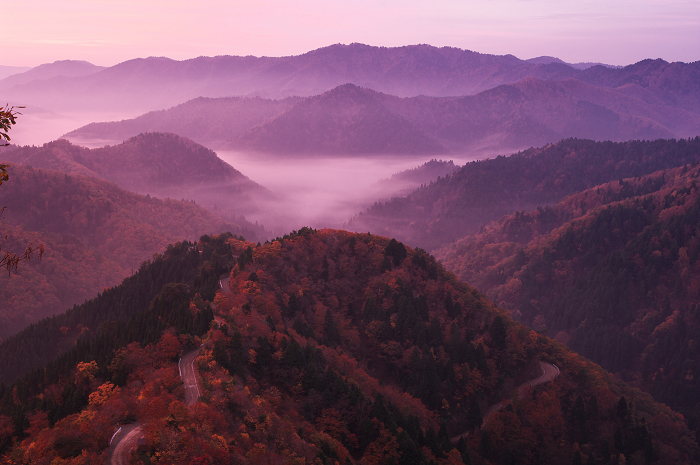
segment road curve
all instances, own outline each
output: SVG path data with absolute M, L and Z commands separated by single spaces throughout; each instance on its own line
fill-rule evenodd
M 554 365 L 545 362 L 539 361 L 540 367 L 542 371 L 542 375 L 530 381 L 521 384 L 518 388 L 518 392 L 521 396 L 529 389 L 535 386 L 549 381 L 557 377 L 560 373 L 559 368 Z M 505 399 L 500 402 L 492 405 L 484 412 L 481 430 L 492 415 L 511 403 L 511 399 Z M 469 433 L 468 431 L 451 438 L 451 442 L 456 443 L 462 436 L 466 437 Z
M 108 454 L 109 459 L 108 463 L 112 465 L 129 465 L 130 452 L 137 446 L 139 439 L 143 437 L 143 426 L 139 423 L 133 423 L 133 424 L 123 426 L 113 439 L 112 445 L 110 446 Z
M 220 286 L 224 294 L 230 294 L 232 293 L 229 285 L 230 279 L 230 277 L 228 277 L 220 279 Z
M 143 425 L 138 422 L 124 426 L 112 437 L 112 443 L 108 449 L 108 463 L 111 465 L 128 465 L 131 451 L 137 446 L 139 439 L 143 438 Z M 202 348 L 202 345 L 194 350 L 189 352 L 182 357 L 178 364 L 181 378 L 185 388 L 185 405 L 189 407 L 196 403 L 201 394 L 199 389 L 194 363 Z

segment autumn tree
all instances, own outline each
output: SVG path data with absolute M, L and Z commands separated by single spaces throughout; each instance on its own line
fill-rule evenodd
M 6 268 L 9 275 L 18 268 L 19 263 L 29 261 L 33 253 L 38 252 L 39 259 L 43 255 L 44 249 L 43 243 L 36 246 L 30 242 L 23 253 L 19 254 L 3 250 L 3 246 L 9 237 L 6 232 L 0 242 L 0 267 Z M 6 145 L 11 139 L 7 133 L 16 122 L 16 118 L 19 113 L 15 111 L 15 107 L 6 106 L 0 108 L 0 145 Z M 9 180 L 9 176 L 7 170 L 8 165 L 0 164 L 0 185 Z M 5 206 L 0 206 L 0 220 L 3 214 Z

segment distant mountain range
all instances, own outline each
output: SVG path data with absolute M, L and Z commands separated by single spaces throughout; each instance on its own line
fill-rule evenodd
M 246 98 L 196 99 L 168 110 L 148 113 L 133 120 L 90 124 L 64 135 L 76 143 L 90 140 L 118 141 L 146 131 L 168 131 L 187 136 L 214 149 L 235 150 L 282 154 L 436 154 L 470 152 L 505 153 L 528 147 L 545 145 L 569 137 L 618 141 L 646 139 L 691 137 L 700 134 L 700 114 L 666 103 L 647 89 L 629 87 L 614 89 L 593 86 L 577 80 L 551 81 L 528 78 L 514 84 L 502 85 L 469 97 L 422 97 L 402 98 L 346 84 L 314 97 L 277 100 Z
M 217 148 L 233 137 L 243 133 L 249 129 L 265 122 L 289 109 L 302 99 L 292 97 L 280 100 L 263 99 L 259 97 L 236 97 L 214 98 L 200 97 L 168 109 L 150 112 L 133 119 L 111 122 L 90 123 L 63 136 L 77 144 L 86 141 L 93 143 L 97 139 L 109 145 L 119 143 L 142 133 L 151 132 L 171 132 L 191 139 L 210 148 Z
M 23 73 L 33 68 L 29 67 L 25 67 L 11 66 L 0 65 L 0 80 L 4 79 L 9 76 L 21 73 Z
M 62 60 L 51 63 L 43 64 L 33 68 L 17 68 L 17 72 L 0 79 L 0 90 L 9 89 L 16 86 L 54 78 L 69 78 L 86 76 L 105 69 L 105 67 L 94 65 L 86 61 L 74 60 Z
M 70 173 L 97 177 L 114 182 L 121 187 L 134 192 L 162 197 L 193 200 L 208 206 L 221 208 L 225 205 L 231 205 L 234 210 L 228 212 L 243 215 L 254 209 L 255 200 L 272 197 L 269 192 L 217 157 L 214 152 L 188 139 L 173 134 L 161 133 L 148 133 L 134 137 L 119 145 L 93 149 L 76 146 L 65 140 L 58 140 L 39 147 L 24 146 L 5 149 L 0 156 L 2 160 Z
M 349 82 L 358 86 L 401 97 L 424 96 L 460 96 L 471 95 L 502 85 L 518 82 L 528 77 L 544 80 L 576 79 L 597 87 L 644 89 L 667 104 L 693 111 L 700 109 L 700 63 L 669 63 L 662 60 L 647 60 L 618 69 L 597 65 L 583 70 L 554 60 L 530 62 L 508 55 L 503 56 L 489 55 L 448 47 L 439 48 L 426 45 L 418 45 L 390 48 L 355 44 L 348 45 L 336 44 L 296 56 L 282 57 L 247 57 L 231 56 L 201 57 L 183 61 L 155 57 L 130 60 L 91 74 L 71 77 L 65 71 L 50 77 L 41 77 L 29 82 L 0 81 L 4 96 L 10 103 L 43 107 L 51 110 L 114 111 L 146 111 L 167 108 L 198 97 L 260 96 L 274 98 L 317 95 Z
M 619 69 L 625 66 L 612 65 L 596 62 L 590 62 L 568 63 L 558 58 L 549 56 L 541 56 L 525 60 L 526 61 L 533 64 L 548 64 L 553 63 L 564 64 L 576 69 L 583 70 L 590 68 L 594 66 L 602 66 L 615 69 Z

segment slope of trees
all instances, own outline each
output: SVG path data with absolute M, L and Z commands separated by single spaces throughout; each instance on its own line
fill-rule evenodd
M 698 355 L 695 343 L 699 327 L 696 301 L 700 287 L 700 271 L 697 258 L 700 252 L 700 199 L 697 186 L 700 170 L 696 163 L 690 166 L 663 171 L 644 177 L 621 180 L 600 186 L 566 198 L 556 205 L 531 212 L 517 212 L 489 226 L 482 232 L 436 252 L 444 264 L 507 308 L 522 321 L 567 343 L 573 349 L 648 391 L 658 400 L 683 413 L 694 430 L 700 429 L 700 405 L 693 393 L 698 391 Z
M 145 443 L 134 452 L 134 460 L 176 463 L 316 463 L 407 464 L 524 463 L 629 460 L 638 463 L 691 463 L 700 451 L 681 416 L 652 401 L 649 395 L 630 388 L 553 341 L 518 324 L 472 288 L 459 282 L 424 251 L 411 249 L 397 241 L 372 235 L 306 228 L 260 246 L 233 236 L 202 238 L 204 260 L 184 242 L 131 278 L 134 284 L 165 267 L 184 275 L 163 277 L 185 281 L 193 270 L 210 271 L 204 281 L 190 280 L 190 288 L 171 283 L 153 292 L 152 303 L 113 330 L 104 328 L 49 365 L 2 389 L 0 444 L 12 464 L 60 458 L 81 463 L 104 460 L 104 449 L 117 421 L 138 418 L 145 426 Z M 225 325 L 211 329 L 204 339 L 206 345 L 196 364 L 203 396 L 191 410 L 183 407 L 184 394 L 176 366 L 177 354 L 206 323 L 207 299 L 212 299 Z M 481 417 L 487 406 L 510 395 L 515 386 L 540 374 L 533 370 L 539 357 L 559 365 L 561 376 L 519 396 L 482 426 Z M 202 285 L 217 280 L 216 262 L 231 263 L 238 255 L 230 275 L 231 294 L 224 295 Z M 128 282 L 94 302 L 121 295 L 120 302 L 130 294 Z M 469 435 L 454 445 L 449 438 L 470 431 Z M 154 332 L 173 325 L 158 340 Z
M 162 198 L 189 199 L 209 207 L 214 207 L 239 216 L 245 214 L 253 208 L 256 200 L 269 199 L 271 194 L 266 190 L 223 161 L 212 151 L 190 140 L 171 133 L 146 133 L 133 137 L 121 144 L 94 149 L 77 146 L 62 138 L 39 147 L 32 146 L 14 147 L 1 153 L 3 160 L 35 167 L 97 177 L 115 183 L 124 189 L 139 193 L 152 195 Z
M 10 276 L 0 273 L 0 337 L 5 338 L 31 323 L 44 317 L 59 313 L 96 295 L 104 289 L 117 284 L 170 242 L 182 239 L 195 239 L 205 233 L 228 230 L 255 238 L 255 232 L 246 228 L 251 224 L 242 221 L 237 225 L 223 220 L 191 202 L 159 199 L 127 192 L 110 183 L 96 179 L 27 167 L 11 165 L 11 181 L 1 185 L 0 203 L 6 207 L 2 228 L 8 236 L 3 249 L 22 251 L 29 243 L 46 245 L 46 252 L 41 261 L 31 260 Z
M 658 170 L 680 166 L 700 160 L 700 137 L 687 140 L 634 141 L 619 143 L 569 139 L 537 149 L 531 149 L 509 156 L 469 163 L 453 174 L 415 191 L 406 197 L 379 203 L 353 218 L 348 225 L 349 229 L 391 235 L 409 243 L 430 250 L 437 248 L 478 230 L 483 225 L 519 210 L 527 211 L 556 202 L 567 195 L 610 181 L 653 173 Z
M 137 334 L 142 338 L 134 341 L 151 341 L 158 338 L 164 326 L 148 313 L 141 315 L 168 283 L 180 283 L 189 285 L 188 293 L 182 294 L 182 287 L 173 288 L 174 295 L 200 295 L 196 301 L 200 309 L 204 309 L 203 298 L 211 301 L 218 286 L 220 275 L 230 267 L 232 258 L 230 248 L 225 245 L 227 239 L 231 237 L 230 233 L 219 236 L 202 236 L 198 243 L 182 242 L 168 246 L 164 254 L 155 254 L 152 260 L 144 261 L 136 273 L 128 277 L 119 285 L 105 290 L 96 297 L 59 315 L 43 319 L 29 326 L 0 344 L 0 370 L 3 374 L 3 382 L 7 383 L 53 360 L 59 352 L 71 351 L 69 355 L 63 356 L 65 361 L 77 357 L 81 350 L 102 350 L 100 357 L 108 357 L 108 353 L 103 350 L 106 343 L 115 349 L 133 340 L 123 340 Z M 109 340 L 98 346 L 93 341 L 96 335 Z M 129 323 L 135 315 L 140 315 L 137 323 Z

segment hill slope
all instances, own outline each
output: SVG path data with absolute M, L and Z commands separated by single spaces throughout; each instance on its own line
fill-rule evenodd
M 700 358 L 694 343 L 700 329 L 696 300 L 700 284 L 700 270 L 697 259 L 700 252 L 700 233 L 698 226 L 700 211 L 697 183 L 700 172 L 696 162 L 692 167 L 677 168 L 638 178 L 616 181 L 568 197 L 552 207 L 508 216 L 489 226 L 481 233 L 463 239 L 436 252 L 445 265 L 510 310 L 522 321 L 540 330 L 546 329 L 573 349 L 650 392 L 660 401 L 683 413 L 693 430 L 700 431 L 700 406 L 696 397 Z
M 2 430 L 6 438 L 26 433 L 26 439 L 14 442 L 9 454 L 22 460 L 83 459 L 104 460 L 107 443 L 118 419 L 137 418 L 144 426 L 144 443 L 134 453 L 143 459 L 180 463 L 214 462 L 377 463 L 435 464 L 536 462 L 565 463 L 581 460 L 622 460 L 622 455 L 640 463 L 690 463 L 697 458 L 698 446 L 678 415 L 552 341 L 512 321 L 471 287 L 457 281 L 429 256 L 382 237 L 340 231 L 304 229 L 259 247 L 228 235 L 200 240 L 208 264 L 234 265 L 228 285 L 232 292 L 214 297 L 218 315 L 226 324 L 204 336 L 205 346 L 195 364 L 202 396 L 189 410 L 184 404 L 184 390 L 178 374 L 177 354 L 203 331 L 196 321 L 208 322 L 206 302 L 197 296 L 216 275 L 209 272 L 198 280 L 191 270 L 208 268 L 181 243 L 172 247 L 163 259 L 146 266 L 127 283 L 92 303 L 121 300 L 156 270 L 181 269 L 183 284 L 160 285 L 151 304 L 134 311 L 130 321 L 107 324 L 55 362 L 0 391 L 3 416 L 12 411 L 18 427 Z M 560 366 L 560 376 L 514 398 L 511 407 L 490 416 L 481 429 L 481 410 L 509 395 L 513 387 L 540 374 L 531 371 L 541 357 Z M 129 333 L 126 329 L 148 321 L 173 322 L 174 330 L 163 332 L 159 340 L 153 331 Z M 470 431 L 467 437 L 454 446 L 448 437 Z
M 158 199 L 134 194 L 102 180 L 11 164 L 9 171 L 11 179 L 0 187 L 0 204 L 6 207 L 0 228 L 9 237 L 2 250 L 22 251 L 28 242 L 43 243 L 46 249 L 43 259 L 21 265 L 17 273 L 0 275 L 0 338 L 5 338 L 33 322 L 71 307 L 120 282 L 143 262 L 175 240 L 198 237 L 202 234 L 228 230 L 254 238 L 260 229 L 242 220 L 225 221 L 191 202 Z
M 76 146 L 65 140 L 58 140 L 39 147 L 30 146 L 18 147 L 2 152 L 1 157 L 7 161 L 67 172 L 94 176 L 114 182 L 124 189 L 139 193 L 165 197 L 193 199 L 202 204 L 222 208 L 231 213 L 241 215 L 253 210 L 256 199 L 268 199 L 269 192 L 217 157 L 214 152 L 188 139 L 173 134 L 149 133 L 134 137 L 119 145 L 93 149 Z
M 415 191 L 406 197 L 379 203 L 353 218 L 348 225 L 348 229 L 394 235 L 401 240 L 432 250 L 478 230 L 483 225 L 518 210 L 531 210 L 537 207 L 555 203 L 567 195 L 613 180 L 652 173 L 658 170 L 694 162 L 700 159 L 700 137 L 688 140 L 633 141 L 621 143 L 603 142 L 569 139 L 537 149 L 532 149 L 509 156 L 469 163 L 453 174 Z

